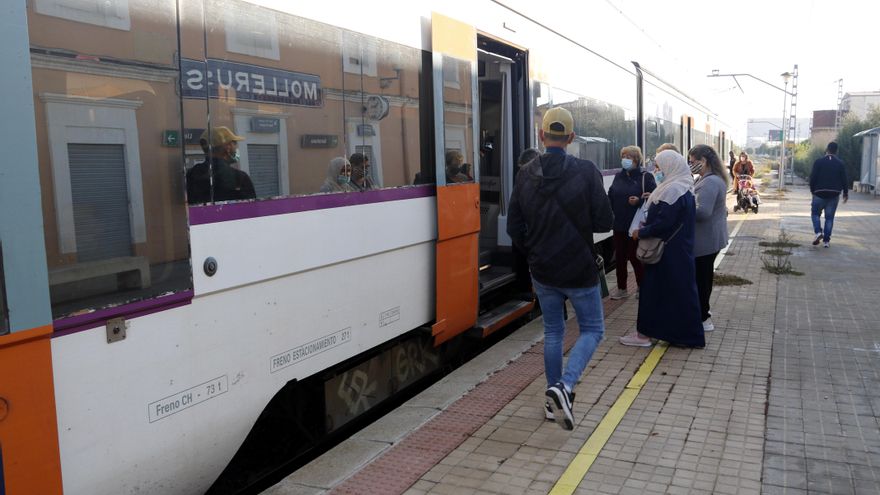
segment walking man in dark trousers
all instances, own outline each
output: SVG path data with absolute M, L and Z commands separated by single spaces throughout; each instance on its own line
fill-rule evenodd
M 573 390 L 604 334 L 604 319 L 598 270 L 593 242 L 593 233 L 610 231 L 613 224 L 613 215 L 600 172 L 592 162 L 576 158 L 566 153 L 566 147 L 574 138 L 572 114 L 567 110 L 557 106 L 545 112 L 539 136 L 547 150 L 519 169 L 511 199 L 507 230 L 517 248 L 526 255 L 536 293 L 542 310 L 544 323 L 544 363 L 548 387 L 545 393 L 545 418 L 554 420 L 567 431 L 575 426 L 572 414 Z M 565 329 L 563 311 L 565 298 L 569 298 L 577 317 L 580 333 L 563 371 L 563 340 Z
M 848 201 L 848 195 L 849 185 L 844 164 L 836 155 L 838 151 L 838 143 L 830 142 L 826 149 L 826 155 L 814 162 L 810 176 L 810 190 L 812 194 L 811 215 L 815 237 L 813 246 L 823 242 L 826 249 L 829 245 L 835 216 L 840 194 L 842 190 L 844 204 Z M 820 217 L 824 210 L 825 216 L 824 231 L 821 226 Z

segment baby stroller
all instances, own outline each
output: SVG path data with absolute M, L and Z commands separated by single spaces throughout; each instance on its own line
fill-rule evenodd
M 743 174 L 738 177 L 737 201 L 733 208 L 734 212 L 741 210 L 746 214 L 751 209 L 754 213 L 758 213 L 760 203 L 760 199 L 757 191 L 753 184 L 751 176 Z

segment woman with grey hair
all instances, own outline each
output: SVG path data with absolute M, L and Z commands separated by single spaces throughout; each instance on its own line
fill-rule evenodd
M 710 146 L 701 144 L 694 147 L 688 153 L 689 163 L 693 172 L 700 175 L 695 184 L 694 191 L 696 202 L 696 223 L 694 249 L 696 279 L 701 309 L 701 315 L 704 331 L 713 331 L 715 327 L 711 319 L 709 300 L 713 289 L 714 263 L 719 251 L 726 246 L 728 241 L 726 196 L 727 184 L 727 173 L 715 150 Z

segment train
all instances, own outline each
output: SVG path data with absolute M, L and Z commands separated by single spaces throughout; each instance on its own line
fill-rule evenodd
M 2 124 L 6 156 L 0 170 L 0 494 L 148 494 L 233 493 L 245 486 L 230 473 L 248 470 L 261 450 L 291 456 L 409 388 L 468 346 L 535 312 L 506 231 L 507 209 L 521 151 L 536 146 L 543 111 L 559 105 L 572 111 L 577 136 L 568 151 L 596 163 L 608 185 L 619 168 L 619 148 L 638 144 L 649 159 L 658 145 L 669 141 L 684 150 L 702 142 L 725 154 L 732 144 L 722 118 L 664 78 L 658 68 L 607 56 L 549 24 L 499 1 L 368 4 L 330 0 L 319 3 L 272 0 L 34 0 L 13 2 L 3 11 L 0 54 L 5 66 Z M 254 191 L 247 199 L 214 201 L 219 179 L 210 181 L 209 201 L 198 203 L 187 197 L 187 172 L 197 166 L 210 166 L 221 127 L 236 137 L 235 169 L 247 175 Z M 356 159 L 364 163 L 341 179 L 336 158 Z M 446 159 L 450 152 L 464 159 L 451 176 Z M 598 248 L 609 254 L 609 233 L 595 236 Z M 342 180 L 339 192 L 323 192 L 325 183 Z

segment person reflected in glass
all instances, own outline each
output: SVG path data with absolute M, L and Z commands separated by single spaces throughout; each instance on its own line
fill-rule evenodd
M 642 154 L 639 146 L 626 146 L 620 150 L 621 171 L 616 174 L 608 192 L 614 214 L 613 243 L 615 252 L 617 287 L 610 295 L 611 299 L 624 299 L 633 294 L 628 291 L 627 261 L 632 265 L 636 280 L 637 287 L 641 286 L 644 270 L 643 266 L 636 256 L 637 242 L 630 238 L 629 230 L 636 213 L 657 186 L 653 176 L 646 172 L 642 166 Z
M 186 174 L 187 196 L 188 204 L 199 204 L 211 202 L 256 199 L 256 194 L 252 181 L 247 173 L 237 169 L 234 164 L 239 162 L 240 157 L 238 142 L 246 139 L 233 133 L 228 127 L 220 126 L 205 131 L 200 138 L 200 144 L 206 156 L 205 161 L 194 166 Z
M 705 347 L 705 336 L 702 323 L 695 271 L 694 244 L 696 211 L 693 176 L 685 158 L 675 151 L 667 150 L 657 154 L 655 161 L 656 169 L 655 178 L 658 185 L 647 200 L 649 206 L 645 224 L 632 232 L 632 239 L 659 238 L 666 242 L 662 256 L 656 264 L 646 264 L 641 288 L 636 330 L 618 339 L 622 345 L 647 347 L 652 345 L 651 338 L 665 341 L 678 346 L 701 348 Z
M 350 184 L 356 191 L 363 191 L 372 190 L 374 187 L 371 176 L 371 172 L 369 156 L 358 152 L 352 154 L 349 159 L 352 171 Z
M 336 157 L 331 160 L 328 166 L 326 179 L 320 188 L 321 193 L 353 192 L 357 190 L 351 183 L 352 171 L 352 167 L 349 161 L 344 157 Z
M 463 154 L 457 150 L 448 150 L 445 155 L 445 160 L 446 180 L 448 184 L 468 182 L 471 180 L 466 174 L 461 172 L 464 161 Z

